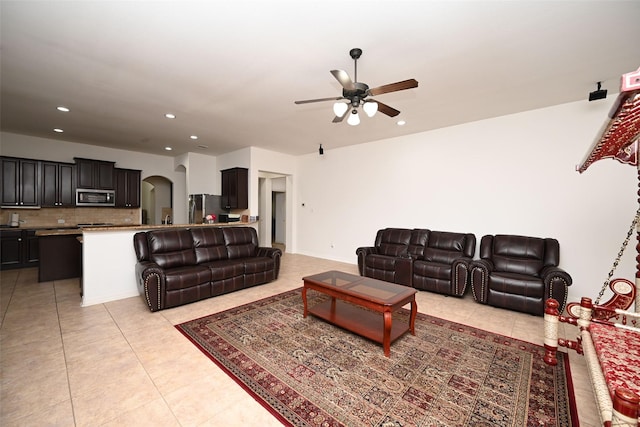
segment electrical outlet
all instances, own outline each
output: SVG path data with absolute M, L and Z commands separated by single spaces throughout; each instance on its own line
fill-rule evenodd
M 63 219 L 59 219 L 57 220 L 58 224 L 64 224 L 65 222 L 65 220 Z

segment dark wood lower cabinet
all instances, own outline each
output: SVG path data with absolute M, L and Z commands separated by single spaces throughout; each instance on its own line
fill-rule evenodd
M 81 277 L 82 271 L 82 245 L 78 239 L 79 235 L 70 234 L 72 235 L 61 235 L 39 236 L 39 255 L 40 259 L 39 270 L 39 282 Z
M 39 259 L 38 238 L 35 234 L 35 230 L 3 229 L 0 232 L 0 269 L 5 270 L 38 266 Z

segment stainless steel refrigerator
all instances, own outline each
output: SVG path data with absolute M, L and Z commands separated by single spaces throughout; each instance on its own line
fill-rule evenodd
M 221 208 L 221 196 L 208 194 L 193 194 L 189 196 L 189 223 L 198 224 L 205 222 L 204 219 L 206 215 L 213 214 L 217 217 L 216 222 L 219 222 L 220 218 L 220 214 L 226 212 L 226 211 Z

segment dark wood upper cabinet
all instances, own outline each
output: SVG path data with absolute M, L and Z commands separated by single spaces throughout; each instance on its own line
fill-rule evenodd
M 140 207 L 141 170 L 114 168 L 116 189 L 115 187 L 115 207 L 128 208 L 136 208 Z
M 75 164 L 65 163 L 42 161 L 41 185 L 42 189 L 41 207 L 71 207 L 75 206 L 75 191 L 76 187 L 75 174 Z
M 224 209 L 248 209 L 248 169 L 244 168 L 232 168 L 221 171 L 222 177 L 222 188 L 221 207 Z
M 76 163 L 77 183 L 77 188 L 86 189 L 95 189 L 114 190 L 115 188 L 114 177 L 114 166 L 115 162 L 110 162 L 90 159 L 74 158 Z
M 39 206 L 40 165 L 40 161 L 36 160 L 5 157 L 0 158 L 1 165 L 2 185 L 1 189 L 0 200 L 1 205 L 5 207 L 35 207 Z

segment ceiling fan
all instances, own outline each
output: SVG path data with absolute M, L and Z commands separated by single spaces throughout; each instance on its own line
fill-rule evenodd
M 339 123 L 343 121 L 345 117 L 349 116 L 347 122 L 352 125 L 357 125 L 360 121 L 358 114 L 358 107 L 362 105 L 363 109 L 370 118 L 378 111 L 390 117 L 395 117 L 401 112 L 379 101 L 366 97 L 380 95 L 386 93 L 404 90 L 418 87 L 418 82 L 414 79 L 410 79 L 373 88 L 369 88 L 367 84 L 357 81 L 357 61 L 362 54 L 362 50 L 358 48 L 350 49 L 349 53 L 354 62 L 354 77 L 355 81 L 351 79 L 347 72 L 342 70 L 330 70 L 331 74 L 336 78 L 343 88 L 343 92 L 341 97 L 333 97 L 295 101 L 295 104 L 302 104 L 318 102 L 347 100 L 349 102 L 335 102 L 334 107 L 335 118 L 332 123 Z M 350 111 L 349 115 L 346 111 Z

